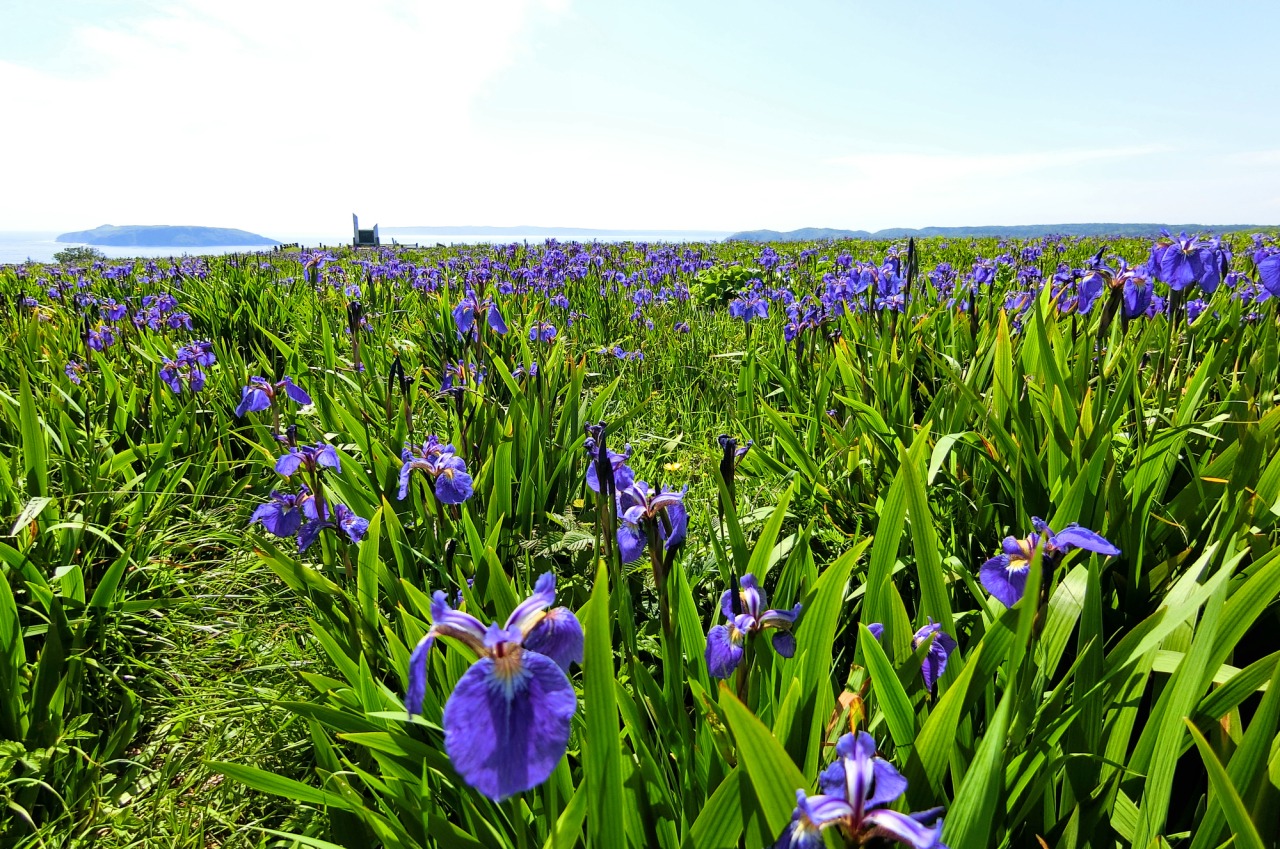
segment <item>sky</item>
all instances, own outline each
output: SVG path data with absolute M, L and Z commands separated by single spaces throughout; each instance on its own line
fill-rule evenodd
M 349 232 L 350 213 L 384 226 L 501 225 L 707 230 L 906 227 L 1087 222 L 1280 223 L 1280 63 L 1274 59 L 1280 3 L 1076 2 L 862 2 L 458 0 L 0 0 L 0 230 L 73 230 L 105 224 L 179 224 L 238 227 L 272 236 Z

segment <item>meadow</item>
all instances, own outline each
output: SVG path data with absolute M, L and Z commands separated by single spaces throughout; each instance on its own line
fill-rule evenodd
M 664 245 L 564 243 L 270 254 L 0 267 L 0 452 L 0 847 L 214 846 L 669 849 L 906 845 L 918 848 L 1280 846 L 1280 315 L 1280 244 L 1273 235 L 1223 237 Z

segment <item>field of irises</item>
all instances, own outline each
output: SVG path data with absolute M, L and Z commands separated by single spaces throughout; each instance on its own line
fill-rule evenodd
M 1280 841 L 1280 395 L 1280 244 L 1271 236 L 1167 236 L 1154 239 L 747 245 L 527 245 L 319 252 L 0 268 L 4 341 L 0 367 L 0 846 L 206 846 L 755 849 L 762 847 L 1265 847 Z

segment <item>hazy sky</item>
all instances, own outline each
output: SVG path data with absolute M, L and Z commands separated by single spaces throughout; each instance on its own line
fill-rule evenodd
M 1113 221 L 1280 224 L 1280 64 L 1275 55 L 1280 3 L 1078 2 L 727 2 L 580 0 L 361 0 L 0 0 L 0 229 L 81 229 L 104 223 L 168 223 L 243 227 L 270 235 L 346 233 L 353 210 L 369 225 L 521 224 L 619 228 L 879 227 Z

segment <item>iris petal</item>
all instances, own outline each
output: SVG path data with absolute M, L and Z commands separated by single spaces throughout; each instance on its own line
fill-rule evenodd
M 759 586 L 757 580 L 753 574 L 748 573 L 741 578 L 741 584 L 745 611 L 750 613 L 758 618 L 761 610 L 767 605 L 767 595 Z
M 794 634 L 788 631 L 777 631 L 773 635 L 771 640 L 774 650 L 783 657 L 788 658 L 794 657 L 797 648 Z
M 940 817 L 932 826 L 927 826 L 911 816 L 890 810 L 882 809 L 868 813 L 863 821 L 872 834 L 893 839 L 918 849 L 941 849 L 942 821 Z
M 1006 553 L 987 560 L 980 569 L 980 581 L 983 587 L 1006 607 L 1013 607 L 1023 595 L 1029 569 L 1029 562 L 1020 559 L 1016 567 L 1011 566 L 1012 560 Z
M 881 807 L 891 803 L 904 793 L 908 786 L 908 782 L 890 762 L 876 756 L 873 760 L 873 784 L 866 801 L 866 808 L 871 809 Z
M 521 632 L 527 633 L 535 623 L 535 617 L 555 603 L 555 574 L 549 571 L 541 574 L 536 581 L 534 591 L 529 598 L 522 602 L 513 610 L 506 623 L 507 628 L 519 628 Z
M 644 535 L 634 525 L 623 524 L 618 527 L 616 535 L 620 555 L 623 563 L 630 563 L 638 559 L 644 551 L 647 541 Z
M 568 608 L 560 607 L 552 610 L 534 626 L 523 642 L 526 649 L 548 656 L 567 673 L 571 662 L 581 664 L 584 654 L 584 636 L 581 624 L 577 618 Z
M 576 701 L 574 690 L 563 670 L 551 659 L 535 652 L 523 652 L 518 659 L 480 659 L 462 676 L 446 704 L 443 715 L 444 747 L 456 770 L 466 782 L 491 800 L 501 801 L 543 783 L 566 753 Z M 517 665 L 517 669 L 503 673 L 497 663 Z
M 314 403 L 307 392 L 293 383 L 291 379 L 286 377 L 282 382 L 287 395 L 292 400 L 301 405 L 308 405 Z
M 434 634 L 429 631 L 418 643 L 411 655 L 409 664 L 408 679 L 405 701 L 407 711 L 410 716 L 421 713 L 425 694 L 428 656 L 435 639 Z
M 1096 532 L 1072 523 L 1052 537 L 1054 547 L 1060 549 L 1077 548 L 1104 555 L 1116 556 L 1121 553 L 1119 549 Z
M 235 411 L 236 417 L 243 417 L 249 412 L 257 412 L 265 410 L 270 406 L 270 400 L 265 392 L 255 387 L 246 386 L 242 390 L 242 399 Z
M 717 625 L 710 629 L 707 639 L 706 658 L 709 674 L 713 677 L 723 679 L 730 677 L 743 658 L 743 648 L 731 639 L 729 628 L 723 625 Z
M 284 477 L 288 477 L 295 473 L 299 468 L 301 464 L 301 456 L 292 450 L 289 453 L 282 456 L 278 459 L 274 467 L 276 472 Z
M 468 473 L 449 469 L 448 471 L 439 475 L 436 480 L 434 493 L 437 499 L 443 504 L 461 504 L 470 498 L 474 493 L 472 476 Z

